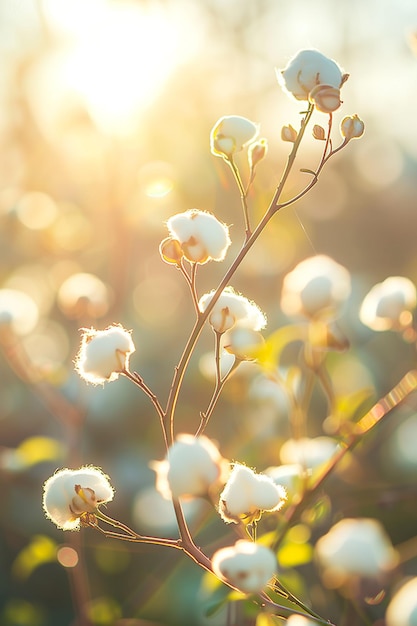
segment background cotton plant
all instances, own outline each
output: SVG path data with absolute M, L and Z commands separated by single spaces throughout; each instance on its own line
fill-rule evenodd
M 57 163 L 39 172 L 36 162 L 12 172 L 27 171 L 30 179 L 49 187 L 49 197 L 30 194 L 10 213 L 3 207 L 4 197 L 24 194 L 24 189 L 1 194 L 3 224 L 10 228 L 20 220 L 29 257 L 38 244 L 41 265 L 33 295 L 40 314 L 32 330 L 17 339 L 10 324 L 1 325 L 4 353 L 14 372 L 32 395 L 25 430 L 32 428 L 40 397 L 46 438 L 12 449 L 8 439 L 0 450 L 0 470 L 13 494 L 26 487 L 26 468 L 32 468 L 36 487 L 59 467 L 76 468 L 94 462 L 110 473 L 116 499 L 85 479 L 70 485 L 61 500 L 63 525 L 79 524 L 79 533 L 63 534 L 50 524 L 47 531 L 55 541 L 69 543 L 41 552 L 36 537 L 23 549 L 12 575 L 24 576 L 24 549 L 40 558 L 34 576 L 48 576 L 41 564 L 70 577 L 76 614 L 64 623 L 151 619 L 155 623 L 195 625 L 199 614 L 218 610 L 227 614 L 226 624 L 252 625 L 294 618 L 327 624 L 355 623 L 356 614 L 382 619 L 384 604 L 372 597 L 373 604 L 357 606 L 352 596 L 341 603 L 336 591 L 325 588 L 313 559 L 313 545 L 347 511 L 356 512 L 389 496 L 401 508 L 403 491 L 391 488 L 391 475 L 374 491 L 378 469 L 365 473 L 369 449 L 382 430 L 376 424 L 405 397 L 410 399 L 417 379 L 400 358 L 386 386 L 369 375 L 362 378 L 375 383 L 373 408 L 369 390 L 357 383 L 351 391 L 353 363 L 361 361 L 365 372 L 369 348 L 367 336 L 352 320 L 357 318 L 358 271 L 365 273 L 361 248 L 342 219 L 335 235 L 328 235 L 329 220 L 317 221 L 315 229 L 301 206 L 296 229 L 292 206 L 298 199 L 310 202 L 309 195 L 330 160 L 325 193 L 310 199 L 315 217 L 322 212 L 322 202 L 337 206 L 349 181 L 349 217 L 353 212 L 359 169 L 337 156 L 352 139 L 361 137 L 365 125 L 357 114 L 345 116 L 351 110 L 353 86 L 360 95 L 356 74 L 345 88 L 345 75 L 337 62 L 311 49 L 295 56 L 294 63 L 302 62 L 295 79 L 303 94 L 287 103 L 276 88 L 266 97 L 251 83 L 249 64 L 235 109 L 221 98 L 228 85 L 238 81 L 225 77 L 223 90 L 216 91 L 217 76 L 208 81 L 198 103 L 186 97 L 183 81 L 172 81 L 169 116 L 151 111 L 157 123 L 141 123 L 139 134 L 115 137 L 108 126 L 103 137 L 91 102 L 85 109 L 67 97 L 65 120 L 59 122 L 59 147 L 48 135 Z M 325 252 L 329 263 L 314 275 L 303 271 L 291 294 L 300 302 L 297 314 L 281 309 L 282 282 L 297 263 Z M 259 404 L 250 406 L 250 388 L 255 377 L 262 376 L 280 390 L 266 415 Z M 10 526 L 19 544 L 19 529 L 43 522 L 24 515 Z M 122 84 L 109 80 L 111 66 L 102 50 L 99 67 L 106 67 L 106 81 L 112 83 L 114 97 L 122 93 Z M 4 400 L 5 419 L 14 416 L 19 397 L 7 393 Z M 66 363 L 71 363 L 82 330 L 77 379 Z M 31 290 L 23 267 L 14 278 L 16 287 Z M 64 351 L 56 368 L 45 357 L 46 350 Z M 82 18 L 90 37 L 90 50 L 97 30 L 90 27 L 88 6 Z M 268 478 L 268 468 L 284 461 L 293 464 Z M 159 50 L 175 31 L 175 19 L 164 36 L 157 38 Z M 111 37 L 114 58 L 124 45 L 117 45 L 115 19 Z M 138 64 L 131 84 L 145 91 Z M 211 346 L 207 377 L 198 367 Z M 233 509 L 237 517 L 224 524 L 219 513 Z M 362 142 L 353 142 L 346 154 L 361 154 Z M 216 105 L 208 118 L 202 112 L 211 96 Z M 307 441 L 319 444 L 317 455 L 307 454 Z M 62 327 L 47 320 L 66 319 L 68 341 Z M 146 67 L 156 55 L 155 46 L 148 47 Z M 176 109 L 175 89 L 183 89 L 180 107 Z M 13 516 L 7 488 L 5 510 Z M 34 510 L 27 492 L 24 510 Z M 248 115 L 219 116 L 224 110 Z M 9 613 L 0 613 L 6 624 L 13 621 Z M 149 594 L 149 581 L 155 581 L 155 594 Z M 412 352 L 412 334 L 404 336 Z M 39 511 L 39 488 L 33 490 Z M 288 55 L 275 55 L 271 65 Z

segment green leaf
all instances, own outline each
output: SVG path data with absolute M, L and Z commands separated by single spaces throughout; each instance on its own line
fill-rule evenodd
M 260 613 L 257 617 L 256 622 L 256 626 L 276 626 L 282 622 L 280 619 L 275 616 L 268 613 Z
M 290 542 L 282 546 L 278 553 L 278 560 L 281 567 L 289 568 L 309 563 L 313 557 L 313 549 L 312 545 L 308 543 L 300 544 L 301 543 Z

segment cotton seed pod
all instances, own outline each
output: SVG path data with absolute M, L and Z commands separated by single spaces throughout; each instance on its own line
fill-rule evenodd
M 309 95 L 309 102 L 315 106 L 316 110 L 325 113 L 332 113 L 340 107 L 342 103 L 340 99 L 340 89 L 329 85 L 320 84 L 313 88 Z
M 211 131 L 210 138 L 211 153 L 216 156 L 220 156 L 227 159 L 231 159 L 235 153 L 241 151 L 246 145 L 255 140 L 259 132 L 259 125 L 244 117 L 233 115 L 231 116 L 225 116 L 219 119 Z
M 226 581 L 244 593 L 258 593 L 262 591 L 276 572 L 277 564 L 274 553 L 268 548 L 264 546 L 244 540 L 240 540 L 233 546 L 224 548 L 216 552 L 212 558 L 212 564 L 214 572 L 218 577 Z
M 282 127 L 281 132 L 281 139 L 286 142 L 290 142 L 293 143 L 296 141 L 298 134 L 296 130 L 290 125 L 286 125 Z
M 77 356 L 75 364 L 76 370 L 82 378 L 88 382 L 95 384 L 100 384 L 113 381 L 117 379 L 120 373 L 128 369 L 129 357 L 136 350 L 132 340 L 130 332 L 118 325 L 113 325 L 102 331 L 93 329 L 83 329 L 80 349 Z
M 280 485 L 275 484 L 271 478 L 263 474 L 257 474 L 251 469 L 239 463 L 235 463 L 229 478 L 219 498 L 219 512 L 223 520 L 227 523 L 237 523 L 241 520 L 249 523 L 260 518 L 263 511 L 277 511 L 281 509 L 287 498 L 285 489 Z
M 359 118 L 357 114 L 352 115 L 354 116 L 348 116 L 343 119 L 340 125 L 341 136 L 348 140 L 361 137 L 364 133 L 364 122 Z
M 211 260 L 222 261 L 226 254 L 227 250 L 231 243 L 228 227 L 217 219 L 214 215 L 208 212 L 193 209 L 173 216 L 166 223 L 172 239 L 175 239 L 180 245 L 183 254 L 188 261 L 196 263 L 203 264 Z M 173 251 L 174 257 L 179 254 L 179 251 Z
M 298 100 L 308 100 L 310 92 L 318 85 L 327 85 L 336 89 L 340 89 L 342 85 L 347 79 L 348 75 L 344 74 L 343 71 L 336 62 L 316 50 L 301 50 L 290 60 L 285 69 L 277 71 L 277 78 L 284 90 Z
M 93 467 L 82 467 L 78 470 L 62 469 L 49 478 L 44 485 L 43 506 L 46 516 L 62 530 L 78 530 L 80 526 L 80 519 L 84 513 L 94 514 L 99 505 L 113 500 L 114 492 L 108 478 L 100 469 Z
M 180 243 L 175 239 L 168 237 L 162 241 L 159 247 L 159 251 L 162 258 L 166 263 L 171 264 L 180 265 L 184 254 Z
M 180 434 L 170 448 L 166 459 L 161 462 L 154 462 L 150 465 L 157 473 L 156 486 L 157 490 L 167 499 L 183 497 L 191 498 L 206 495 L 216 482 L 226 478 L 229 464 L 222 457 L 219 451 L 213 442 L 204 436 L 195 437 L 188 434 Z
M 249 145 L 248 150 L 248 162 L 250 170 L 253 170 L 260 161 L 264 159 L 267 153 L 268 147 L 267 139 L 263 138 Z

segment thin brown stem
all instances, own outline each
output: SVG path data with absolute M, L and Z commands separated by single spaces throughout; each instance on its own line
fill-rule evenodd
M 247 202 L 247 192 L 244 187 L 242 181 L 239 171 L 232 157 L 226 160 L 232 171 L 240 193 L 241 198 L 241 202 L 244 216 L 245 232 L 246 236 L 246 241 L 250 238 L 251 232 L 249 213 Z
M 151 401 L 159 417 L 162 432 L 166 449 L 168 449 L 168 440 L 166 428 L 165 423 L 165 415 L 162 407 L 156 395 L 152 391 L 145 383 L 142 377 L 136 372 L 131 372 L 127 369 L 124 369 L 122 373 L 125 377 L 129 379 L 145 393 Z
M 198 296 L 196 289 L 196 277 L 197 273 L 198 265 L 197 263 L 191 263 L 191 270 L 189 275 L 183 264 L 182 260 L 178 268 L 185 279 L 190 289 L 191 294 L 193 302 L 194 308 L 198 316 L 199 310 Z

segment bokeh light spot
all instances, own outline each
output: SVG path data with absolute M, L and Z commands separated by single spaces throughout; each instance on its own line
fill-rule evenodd
M 57 559 L 60 564 L 66 568 L 71 568 L 76 567 L 79 561 L 78 553 L 71 547 L 67 546 L 63 546 L 58 549 L 57 554 Z
M 50 226 L 56 218 L 57 212 L 57 206 L 50 196 L 41 192 L 30 192 L 23 196 L 18 203 L 16 210 L 18 218 L 24 226 L 33 230 L 41 230 Z
M 396 182 L 402 174 L 404 166 L 404 156 L 399 146 L 392 139 L 375 136 L 371 139 L 367 136 L 366 141 L 357 143 L 357 149 L 355 153 L 356 165 L 357 170 L 359 171 L 363 181 L 373 186 L 381 188 L 388 187 Z
M 9 289 L 0 289 L 0 324 L 10 324 L 13 330 L 16 334 L 23 335 L 30 333 L 34 329 L 38 322 L 38 308 L 32 298 L 26 294 L 17 290 Z
M 58 304 L 63 313 L 70 318 L 78 318 L 86 315 L 91 317 L 98 318 L 103 316 L 107 312 L 109 305 L 109 291 L 106 285 L 95 275 L 81 272 L 69 276 L 62 284 L 58 292 Z
M 173 167 L 169 163 L 161 161 L 154 161 L 146 164 L 140 168 L 138 175 L 138 182 L 145 195 L 151 198 L 161 198 L 167 196 L 172 190 L 174 186 L 174 176 Z

